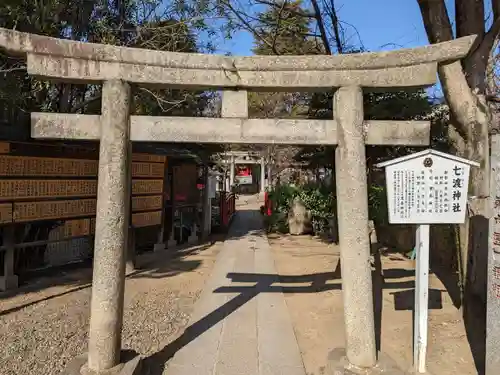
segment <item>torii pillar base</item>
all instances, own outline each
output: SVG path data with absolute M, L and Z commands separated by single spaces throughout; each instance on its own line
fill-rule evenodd
M 101 372 L 96 372 L 88 369 L 87 362 L 88 354 L 84 354 L 74 358 L 69 364 L 63 372 L 62 375 L 138 375 L 142 374 L 143 366 L 143 362 L 142 357 L 135 352 L 130 350 L 122 350 L 120 357 L 121 361 L 118 365 L 108 370 Z
M 347 360 L 345 348 L 338 348 L 331 351 L 328 356 L 328 362 L 326 368 L 325 375 L 410 375 L 411 373 L 401 370 L 394 360 L 388 356 L 382 353 L 379 353 L 378 360 L 376 366 L 368 368 L 361 368 L 354 366 Z M 427 375 L 425 374 L 418 374 L 421 375 Z

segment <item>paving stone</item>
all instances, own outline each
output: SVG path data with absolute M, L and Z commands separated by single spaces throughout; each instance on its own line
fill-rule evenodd
M 305 375 L 302 359 L 283 294 L 278 286 L 268 287 L 273 283 L 279 281 L 267 238 L 262 229 L 262 218 L 257 207 L 253 211 L 246 208 L 237 212 L 223 249 L 218 255 L 217 262 L 191 317 L 191 329 L 196 337 L 178 352 L 170 362 L 166 373 L 170 375 Z

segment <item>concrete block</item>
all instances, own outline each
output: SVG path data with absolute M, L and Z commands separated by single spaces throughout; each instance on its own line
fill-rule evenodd
M 167 248 L 171 248 L 177 246 L 177 241 L 173 239 L 169 239 L 171 240 L 168 240 L 167 244 Z
M 395 361 L 384 353 L 379 353 L 376 366 L 369 368 L 361 368 L 351 365 L 346 357 L 346 352 L 344 348 L 336 348 L 331 351 L 328 356 L 328 363 L 325 371 L 325 375 L 409 375 L 412 373 L 403 370 L 398 367 Z
M 5 276 L 1 276 L 0 279 L 0 290 L 3 291 L 11 290 L 19 288 L 18 287 L 18 276 L 16 275 L 9 275 Z

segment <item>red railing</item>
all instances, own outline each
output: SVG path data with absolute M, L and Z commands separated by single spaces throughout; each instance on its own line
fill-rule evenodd
M 265 192 L 264 199 L 264 214 L 267 216 L 271 216 L 272 212 L 272 201 L 270 200 L 269 193 L 267 192 Z
M 221 218 L 220 222 L 222 227 L 228 228 L 234 215 L 235 211 L 235 194 L 226 192 L 220 192 L 220 212 Z

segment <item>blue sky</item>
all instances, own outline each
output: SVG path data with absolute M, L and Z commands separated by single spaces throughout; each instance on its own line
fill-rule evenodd
M 428 39 L 423 24 L 417 0 L 335 0 L 336 7 L 339 19 L 352 27 L 346 26 L 349 44 L 356 45 L 362 44 L 366 51 L 383 51 L 422 46 L 428 44 Z M 253 38 L 251 34 L 246 32 L 238 32 L 232 39 L 219 42 L 217 53 L 228 53 L 234 55 L 252 55 L 251 49 L 253 44 Z M 438 97 L 442 96 L 441 88 L 439 82 L 434 86 L 427 89 L 431 96 Z M 445 0 L 450 17 L 453 23 L 454 15 L 454 0 Z M 490 0 L 485 0 L 486 17 L 490 10 Z
M 418 6 L 417 0 L 336 0 L 339 19 L 355 27 L 365 48 L 370 51 L 378 51 L 426 45 L 428 42 Z M 250 55 L 253 39 L 251 35 L 245 32 L 240 32 L 230 40 L 223 43 L 219 48 L 221 53 L 230 52 L 235 55 Z M 348 34 L 352 39 L 353 44 L 357 44 L 359 38 L 353 29 L 348 27 Z M 454 1 L 446 0 L 449 10 L 453 15 L 454 9 Z

